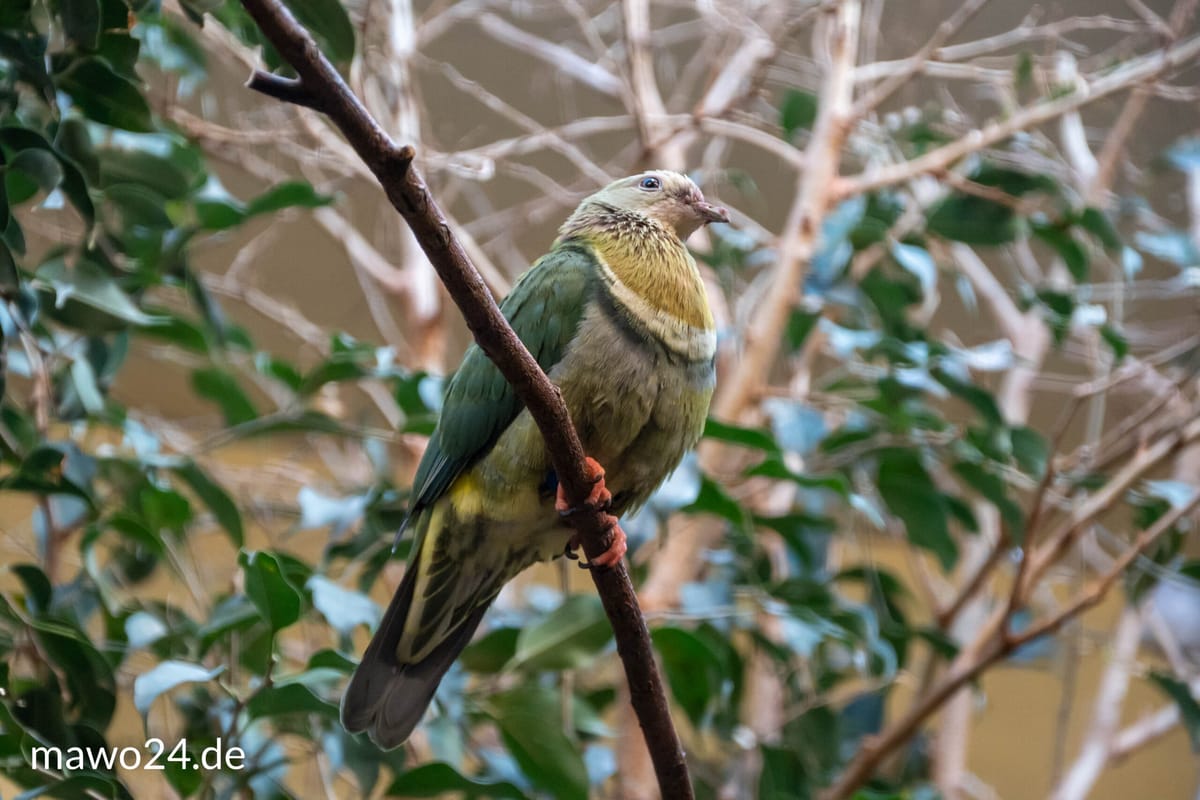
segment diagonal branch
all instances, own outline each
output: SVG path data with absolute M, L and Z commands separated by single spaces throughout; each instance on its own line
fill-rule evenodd
M 909 738 L 925 720 L 940 708 L 944 702 L 988 667 L 1032 641 L 1054 633 L 1066 623 L 1100 602 L 1132 562 L 1141 555 L 1177 523 L 1200 505 L 1200 492 L 1195 492 L 1189 500 L 1166 513 L 1152 525 L 1141 532 L 1111 568 L 1054 614 L 1014 635 L 1005 635 L 1005 628 L 1010 618 L 1009 610 L 1002 610 L 986 625 L 975 645 L 963 650 L 938 682 L 906 713 L 875 736 L 867 739 L 838 779 L 821 796 L 822 800 L 842 800 L 851 796 L 857 788 L 867 781 L 885 757 Z
M 860 175 L 841 179 L 835 190 L 838 199 L 872 191 L 906 181 L 924 174 L 944 170 L 966 156 L 1009 138 L 1016 133 L 1042 124 L 1109 95 L 1139 84 L 1192 61 L 1200 55 L 1200 37 L 1193 37 L 1166 50 L 1137 58 L 1090 82 L 1086 89 L 1024 108 L 1002 120 L 990 124 L 916 158 L 869 171 Z
M 415 154 L 412 146 L 398 146 L 363 106 L 306 31 L 278 0 L 242 0 L 243 5 L 283 58 L 296 72 L 303 97 L 312 98 L 334 123 L 380 183 L 390 201 L 405 220 L 462 313 L 478 344 L 499 368 L 538 425 L 567 500 L 581 507 L 593 487 L 584 467 L 584 450 L 560 394 L 510 327 L 412 162 Z M 661 679 L 655 666 L 648 631 L 623 562 L 610 569 L 590 571 L 611 622 L 630 688 L 631 702 L 642 726 L 663 796 L 688 800 L 693 796 L 683 751 L 671 721 Z M 580 535 L 589 560 L 607 551 L 612 531 L 602 511 L 583 509 L 569 519 Z M 249 85 L 274 85 L 272 79 L 256 72 Z
M 910 81 L 916 73 L 920 72 L 928 62 L 932 54 L 969 21 L 988 0 L 968 0 L 936 28 L 934 33 L 926 43 L 913 57 L 908 60 L 904 68 L 894 72 L 855 103 L 852 114 L 855 119 L 864 117 L 880 105 L 900 88 Z

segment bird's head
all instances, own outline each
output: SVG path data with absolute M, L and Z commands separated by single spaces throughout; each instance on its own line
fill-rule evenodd
M 584 205 L 597 204 L 637 213 L 653 220 L 676 233 L 681 240 L 685 240 L 701 226 L 713 222 L 729 222 L 728 212 L 723 208 L 706 201 L 699 187 L 687 176 L 673 171 L 651 170 L 615 181 L 584 201 Z

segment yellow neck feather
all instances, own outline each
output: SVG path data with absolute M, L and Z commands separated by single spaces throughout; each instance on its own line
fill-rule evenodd
M 639 214 L 614 212 L 604 208 L 601 213 L 573 215 L 561 232 L 561 238 L 581 238 L 592 246 L 622 284 L 653 308 L 697 329 L 712 330 L 715 326 L 702 281 L 694 260 L 679 237 L 658 223 Z

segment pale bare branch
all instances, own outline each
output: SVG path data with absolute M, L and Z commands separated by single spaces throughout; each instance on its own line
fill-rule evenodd
M 964 157 L 1011 137 L 1014 133 L 1031 128 L 1192 61 L 1200 54 L 1200 37 L 1194 37 L 1169 49 L 1136 58 L 1109 73 L 1088 82 L 1086 91 L 1079 91 L 1023 109 L 1004 120 L 994 122 L 912 160 L 875 169 L 858 176 L 842 179 L 835 191 L 838 198 L 871 191 L 906 181 L 920 175 L 945 169 Z

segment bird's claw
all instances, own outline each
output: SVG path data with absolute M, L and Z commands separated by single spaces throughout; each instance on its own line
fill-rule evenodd
M 619 563 L 627 551 L 627 538 L 616 518 L 610 515 L 606 515 L 610 528 L 611 537 L 608 549 L 598 557 L 585 562 L 581 560 L 575 550 L 582 548 L 578 533 L 573 534 L 569 540 L 564 553 L 567 558 L 578 561 L 579 568 L 588 570 L 611 567 Z
M 612 495 L 606 487 L 604 479 L 605 473 L 599 463 L 590 457 L 585 457 L 585 469 L 593 485 L 592 491 L 582 504 L 571 506 L 566 499 L 561 483 L 558 489 L 555 506 L 559 516 L 565 520 L 583 511 L 606 511 L 612 504 Z M 610 547 L 599 557 L 586 562 L 580 561 L 579 566 L 584 569 L 610 567 L 619 562 L 627 550 L 627 540 L 614 515 L 604 515 L 611 531 Z M 578 556 L 574 551 L 580 548 L 581 544 L 577 533 L 571 536 L 563 555 L 578 561 Z
M 558 488 L 555 505 L 558 514 L 565 519 L 584 511 L 605 510 L 611 506 L 612 496 L 606 487 L 604 479 L 605 473 L 599 463 L 590 457 L 585 457 L 585 470 L 593 485 L 591 492 L 584 502 L 576 506 L 570 505 L 565 496 L 561 482 Z

